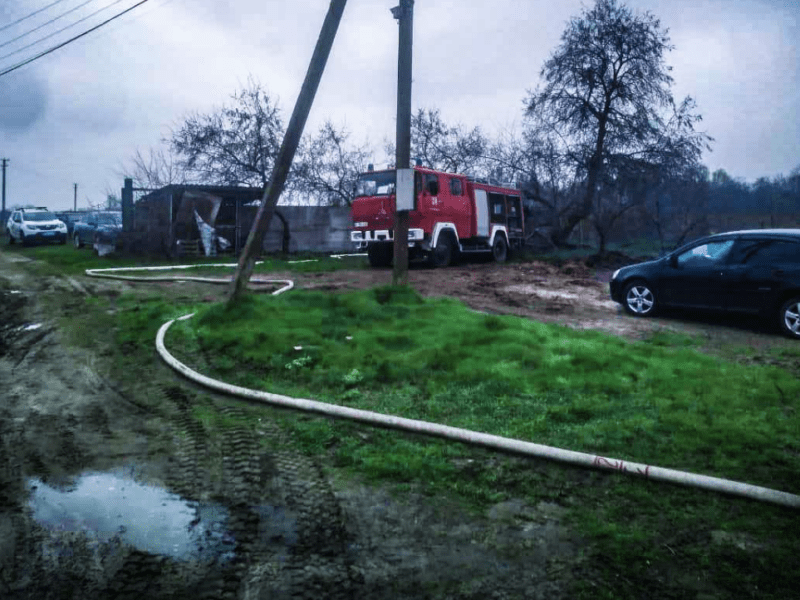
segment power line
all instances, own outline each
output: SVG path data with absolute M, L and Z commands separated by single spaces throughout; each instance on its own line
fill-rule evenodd
M 115 0 L 114 2 L 97 10 L 90 14 L 60 29 L 37 40 L 29 44 L 0 57 L 0 60 L 3 60 L 33 46 L 62 32 L 74 26 L 119 3 L 124 0 Z
M 15 25 L 34 16 L 39 13 L 65 0 L 55 0 L 54 2 L 17 20 L 2 27 L 0 27 L 0 32 Z
M 43 28 L 59 19 L 92 2 L 96 0 L 87 0 L 79 5 L 55 17 L 49 21 L 34 28 L 4 43 L 0 44 L 0 48 L 10 44 L 22 38 L 27 36 L 36 31 Z
M 147 2 L 149 0 L 140 0 L 138 3 L 119 13 L 99 24 L 68 40 L 49 49 L 39 54 L 2 71 L 0 71 L 0 76 L 5 75 L 63 47 L 72 42 L 96 30 L 114 20 L 129 12 L 139 6 Z

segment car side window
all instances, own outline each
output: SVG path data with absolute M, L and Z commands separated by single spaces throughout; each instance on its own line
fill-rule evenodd
M 741 260 L 741 264 L 756 266 L 790 262 L 793 263 L 800 263 L 800 244 L 792 242 L 780 240 L 763 240 L 758 242 L 752 242 L 749 247 L 743 248 L 744 252 L 740 256 Z
M 678 255 L 677 260 L 679 266 L 699 267 L 722 263 L 725 259 L 734 243 L 734 239 L 714 242 L 707 242 L 694 247 Z

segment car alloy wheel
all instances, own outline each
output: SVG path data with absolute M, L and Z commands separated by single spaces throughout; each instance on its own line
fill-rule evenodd
M 653 313 L 655 306 L 655 297 L 648 285 L 642 282 L 635 282 L 630 284 L 625 288 L 624 297 L 624 307 L 626 311 L 635 316 L 647 316 Z
M 780 322 L 781 328 L 786 335 L 795 339 L 800 339 L 800 297 L 795 297 L 784 303 L 780 311 Z

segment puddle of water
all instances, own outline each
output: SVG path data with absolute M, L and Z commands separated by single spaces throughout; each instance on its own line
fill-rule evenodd
M 83 474 L 69 490 L 54 489 L 37 479 L 29 480 L 31 494 L 29 505 L 37 522 L 51 530 L 82 531 L 89 537 L 105 541 L 117 536 L 124 542 L 144 552 L 169 556 L 180 560 L 214 558 L 227 560 L 233 557 L 235 541 L 227 530 L 228 511 L 220 505 L 191 503 L 159 487 L 145 485 L 110 473 Z

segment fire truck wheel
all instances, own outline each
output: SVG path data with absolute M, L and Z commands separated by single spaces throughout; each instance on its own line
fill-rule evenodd
M 371 267 L 387 267 L 391 265 L 393 256 L 393 245 L 387 243 L 385 244 L 370 244 L 368 248 L 368 258 Z
M 494 241 L 492 248 L 492 254 L 495 262 L 502 263 L 506 261 L 508 254 L 508 246 L 506 241 L 503 235 L 497 234 Z
M 451 235 L 448 233 L 442 233 L 439 237 L 436 247 L 431 252 L 429 257 L 431 266 L 438 268 L 443 268 L 448 266 L 451 262 L 453 255 L 453 243 Z

